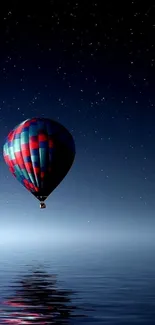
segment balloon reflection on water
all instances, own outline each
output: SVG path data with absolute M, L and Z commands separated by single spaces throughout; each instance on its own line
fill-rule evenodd
M 70 318 L 76 317 L 75 312 L 78 308 L 72 304 L 72 300 L 71 298 L 74 293 L 72 290 L 65 290 L 58 288 L 56 276 L 54 275 L 50 275 L 43 271 L 37 270 L 32 273 L 25 276 L 19 281 L 17 289 L 14 296 L 7 299 L 3 302 L 3 309 L 1 312 L 0 320 L 0 324 L 37 324 L 41 325 L 54 324 L 67 324 Z

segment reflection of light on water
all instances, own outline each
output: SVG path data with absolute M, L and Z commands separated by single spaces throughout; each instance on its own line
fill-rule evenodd
M 51 319 L 56 317 L 58 314 L 54 313 L 53 315 L 47 314 L 45 318 L 45 315 L 38 313 L 33 313 L 29 314 L 24 312 L 9 312 L 7 313 L 1 314 L 0 319 L 4 322 L 0 324 L 33 324 L 33 321 L 38 322 L 36 323 L 42 325 L 49 324 L 48 319 L 46 321 L 46 318 L 50 317 Z M 54 324 L 53 321 L 52 323 Z

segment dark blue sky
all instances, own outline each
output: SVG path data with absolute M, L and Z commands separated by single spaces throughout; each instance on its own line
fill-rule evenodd
M 154 230 L 155 192 L 155 96 L 155 23 L 154 19 L 155 7 L 151 2 L 132 1 L 124 2 L 108 1 L 103 5 L 102 1 L 63 1 L 55 0 L 37 3 L 31 3 L 16 1 L 11 5 L 1 8 L 0 15 L 0 141 L 1 150 L 0 173 L 1 233 L 6 234 L 17 234 L 27 231 L 33 236 L 34 229 L 38 232 L 42 230 L 47 236 L 47 229 L 55 235 L 76 234 L 77 238 L 89 234 L 91 238 L 108 234 L 135 233 L 149 233 Z M 2 153 L 2 146 L 9 131 L 16 125 L 26 119 L 35 116 L 43 116 L 51 118 L 60 122 L 72 133 L 76 144 L 76 157 L 74 165 L 65 179 L 47 200 L 47 209 L 39 211 L 38 202 L 10 173 L 3 160 Z

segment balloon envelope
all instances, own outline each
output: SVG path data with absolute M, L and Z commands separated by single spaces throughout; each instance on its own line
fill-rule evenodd
M 4 145 L 3 150 L 4 159 L 11 172 L 17 179 L 21 183 L 40 201 L 44 201 L 63 179 L 66 175 L 71 167 L 75 156 L 75 146 L 73 138 L 66 128 L 57 122 L 44 118 L 32 118 L 23 122 L 17 126 L 8 134 L 6 142 Z

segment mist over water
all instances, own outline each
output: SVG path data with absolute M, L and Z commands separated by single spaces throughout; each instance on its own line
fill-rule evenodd
M 129 216 L 126 214 L 123 216 L 116 215 L 115 220 L 113 215 L 103 215 L 102 222 L 96 215 L 96 219 L 90 215 L 84 218 L 73 216 L 68 222 L 66 215 L 57 217 L 52 211 L 51 218 L 44 215 L 40 215 L 40 210 L 37 217 L 32 215 L 24 216 L 22 214 L 20 219 L 19 215 L 10 217 L 10 215 L 3 216 L 1 219 L 0 236 L 0 245 L 8 246 L 13 244 L 22 245 L 36 244 L 37 245 L 42 246 L 50 244 L 53 246 L 54 242 L 58 246 L 64 243 L 74 243 L 78 245 L 82 243 L 90 246 L 90 244 L 96 245 L 98 242 L 101 246 L 108 244 L 119 244 L 124 243 L 128 245 L 140 245 L 138 244 L 146 245 L 149 243 L 154 246 L 154 235 L 155 223 L 153 218 L 135 218 L 135 216 Z

